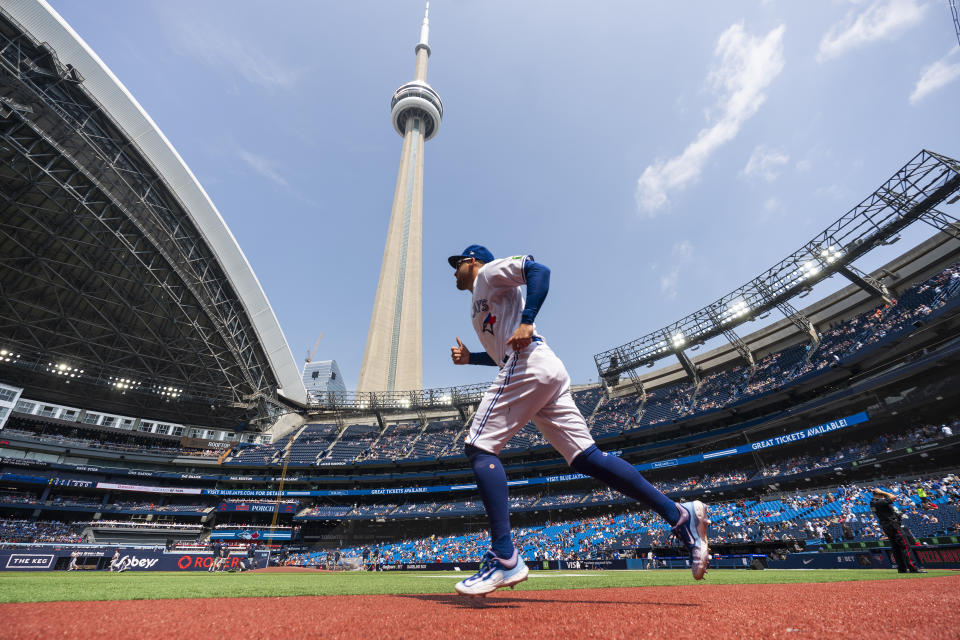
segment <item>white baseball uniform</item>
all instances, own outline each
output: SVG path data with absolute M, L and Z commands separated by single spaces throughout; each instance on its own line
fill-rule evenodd
M 525 283 L 524 264 L 533 257 L 526 255 L 495 260 L 482 266 L 474 283 L 471 312 L 473 326 L 486 352 L 500 367 L 499 374 L 480 402 L 465 443 L 497 455 L 515 433 L 532 419 L 545 438 L 569 462 L 595 442 L 570 393 L 570 378 L 562 362 L 536 332 L 533 341 L 521 351 L 514 351 L 507 341 L 519 325 L 524 305 L 524 297 L 521 288 Z

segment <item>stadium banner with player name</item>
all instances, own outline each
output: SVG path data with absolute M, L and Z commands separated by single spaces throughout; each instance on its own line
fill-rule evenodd
M 222 502 L 217 507 L 217 512 L 242 512 L 273 513 L 277 508 L 276 503 Z M 294 514 L 297 510 L 297 505 L 292 503 L 279 504 L 278 512 L 281 514 Z

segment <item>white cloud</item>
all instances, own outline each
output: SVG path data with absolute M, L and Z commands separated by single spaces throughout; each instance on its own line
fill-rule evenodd
M 671 266 L 667 273 L 660 276 L 659 281 L 661 293 L 663 293 L 667 299 L 672 300 L 676 298 L 678 294 L 677 286 L 679 282 L 682 269 L 693 260 L 693 246 L 687 239 L 674 244 L 671 250 Z
M 789 162 L 789 156 L 782 151 L 774 149 L 769 149 L 763 145 L 758 145 L 753 151 L 746 165 L 742 171 L 743 175 L 748 178 L 760 177 L 767 182 L 773 182 L 780 174 L 781 169 Z
M 715 51 L 714 66 L 708 77 L 709 84 L 719 95 L 713 110 L 721 114 L 719 120 L 709 128 L 701 130 L 680 155 L 666 160 L 658 160 L 644 170 L 637 183 L 636 200 L 640 210 L 652 216 L 670 202 L 668 192 L 680 190 L 698 178 L 706 161 L 721 146 L 734 138 L 746 120 L 755 114 L 766 99 L 764 90 L 783 69 L 783 35 L 786 27 L 781 25 L 760 38 L 746 34 L 742 22 L 731 26 L 720 36 Z
M 674 244 L 672 248 L 672 256 L 677 260 L 688 262 L 692 257 L 693 247 L 689 240 L 685 240 Z
M 269 161 L 265 158 L 256 154 L 240 149 L 239 152 L 240 157 L 245 161 L 250 168 L 263 177 L 283 187 L 289 187 L 288 181 L 274 169 Z
M 783 213 L 784 209 L 783 205 L 779 199 L 775 197 L 768 197 L 763 203 L 760 211 L 757 217 L 758 221 L 766 223 L 779 218 Z
M 956 46 L 945 56 L 924 69 L 909 100 L 911 104 L 916 104 L 922 100 L 928 95 L 952 82 L 960 77 L 960 46 Z
M 173 46 L 181 53 L 197 57 L 204 65 L 217 70 L 228 69 L 240 75 L 250 83 L 266 89 L 288 89 L 296 85 L 305 70 L 291 67 L 274 59 L 258 48 L 254 42 L 223 29 L 219 29 L 201 21 L 181 18 L 175 18 L 170 22 L 173 29 Z
M 817 57 L 820 62 L 840 56 L 852 49 L 878 40 L 892 38 L 920 22 L 927 8 L 917 0 L 876 0 L 858 14 L 855 10 L 850 11 L 842 21 L 832 26 L 821 40 Z

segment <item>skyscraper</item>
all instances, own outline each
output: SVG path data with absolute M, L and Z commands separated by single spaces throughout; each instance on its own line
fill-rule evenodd
M 439 96 L 426 82 L 428 57 L 429 1 L 427 4 L 419 41 L 415 47 L 416 61 L 414 80 L 396 89 L 391 102 L 391 116 L 394 128 L 403 138 L 401 158 L 380 274 L 357 391 L 390 391 L 422 388 L 422 198 L 424 142 L 436 136 L 442 117 L 442 102 Z
M 336 360 L 327 360 L 325 361 L 312 361 L 305 364 L 302 375 L 302 379 L 309 395 L 322 400 L 327 392 L 345 392 L 346 388 Z

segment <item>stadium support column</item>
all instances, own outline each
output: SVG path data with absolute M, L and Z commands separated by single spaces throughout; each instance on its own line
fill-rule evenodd
M 872 296 L 878 297 L 882 299 L 888 304 L 892 304 L 892 299 L 889 291 L 885 284 L 850 264 L 839 268 L 839 272 L 850 281 Z
M 754 357 L 750 349 L 734 330 L 726 326 L 719 316 L 713 310 L 707 309 L 711 319 L 717 327 L 721 330 L 731 346 L 735 349 L 751 369 L 751 373 L 756 366 Z
M 424 143 L 437 133 L 442 117 L 442 102 L 439 96 L 426 82 L 427 64 L 430 53 L 428 42 L 428 4 L 416 49 L 415 80 L 396 89 L 391 104 L 391 117 L 394 128 L 403 138 L 401 158 L 382 263 L 357 390 L 361 392 L 389 392 L 422 388 L 422 214 Z
M 699 385 L 700 381 L 699 373 L 697 368 L 686 354 L 684 350 L 678 348 L 675 353 L 682 367 L 689 376 L 694 385 Z
M 679 362 L 690 378 L 694 385 L 699 386 L 700 382 L 699 372 L 697 368 L 686 354 L 683 348 L 684 340 L 681 334 L 672 335 L 668 332 L 664 334 L 665 344 L 672 344 L 673 351 Z
M 808 334 L 811 340 L 810 347 L 807 352 L 806 360 L 809 361 L 820 346 L 820 336 L 811 320 L 798 310 L 787 300 L 782 300 L 778 302 L 774 302 L 774 306 L 796 327 L 802 332 Z M 759 280 L 755 280 L 755 285 L 757 290 L 763 298 L 769 301 L 774 301 L 775 298 L 766 285 Z

